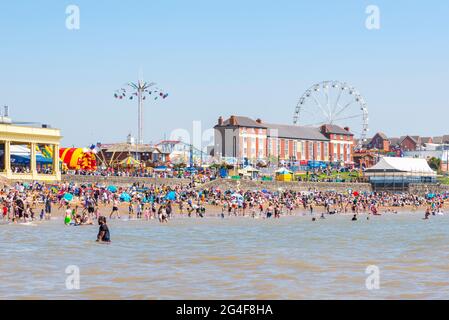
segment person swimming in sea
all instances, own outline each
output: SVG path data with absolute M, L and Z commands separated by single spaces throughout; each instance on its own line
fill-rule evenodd
M 355 213 L 352 219 L 352 221 L 357 221 L 357 216 Z
M 109 243 L 111 242 L 110 238 L 110 234 L 109 229 L 106 223 L 106 217 L 102 216 L 101 215 L 98 219 L 98 222 L 100 226 L 96 241 L 99 242 L 105 243 Z
M 78 216 L 77 214 L 74 220 L 75 221 L 74 224 L 75 226 L 79 226 L 82 225 L 82 219 L 81 215 L 78 214 Z

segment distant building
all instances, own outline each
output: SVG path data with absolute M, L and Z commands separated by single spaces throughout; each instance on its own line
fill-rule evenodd
M 162 152 L 167 155 L 167 159 L 171 162 L 176 164 L 180 164 L 182 163 L 187 165 L 190 164 L 190 158 L 192 153 L 192 159 L 195 164 L 202 164 L 209 161 L 210 155 L 180 140 L 163 140 L 154 145 Z
M 441 164 L 440 171 L 445 173 L 449 172 L 449 144 L 441 144 L 443 145 L 435 144 L 427 144 L 426 147 L 421 150 L 412 151 L 408 151 L 404 152 L 404 156 L 407 157 L 429 160 L 432 158 L 435 158 L 441 160 Z
M 149 164 L 154 163 L 162 163 L 167 162 L 168 154 L 163 152 L 156 147 L 148 144 L 136 144 L 134 139 L 130 136 L 128 136 L 127 141 L 122 143 L 98 144 L 99 150 L 100 150 L 97 155 L 99 161 L 98 165 L 102 166 L 111 167 L 118 166 L 119 164 L 130 156 L 141 162 Z
M 369 168 L 376 164 L 377 163 L 380 156 L 377 154 L 368 150 L 361 150 L 354 153 L 353 157 L 356 167 L 363 168 Z
M 432 137 L 434 138 L 432 139 L 434 144 L 449 144 L 449 135 L 445 135 L 443 136 Z
M 375 149 L 384 151 L 389 152 L 390 150 L 390 141 L 387 136 L 384 133 L 380 132 L 375 134 L 375 136 L 371 139 L 367 145 L 367 149 Z
M 419 149 L 422 145 L 422 141 L 420 136 L 412 136 L 408 135 L 404 137 L 401 137 L 401 140 L 399 144 L 402 151 L 414 151 Z
M 50 128 L 46 125 L 34 126 L 28 126 L 16 125 L 8 118 L 3 115 L 0 119 L 0 176 L 9 180 L 44 181 L 60 181 L 61 175 L 59 160 L 59 152 L 61 137 L 60 130 Z
M 288 161 L 319 161 L 326 162 L 353 163 L 354 136 L 348 128 L 344 128 L 334 125 L 324 125 L 320 127 L 305 127 L 289 125 L 265 123 L 260 119 L 254 120 L 247 117 L 233 115 L 225 121 L 221 116 L 215 127 L 215 135 L 214 156 L 218 158 L 227 158 L 232 157 L 242 161 L 248 159 L 253 161 L 274 159 Z

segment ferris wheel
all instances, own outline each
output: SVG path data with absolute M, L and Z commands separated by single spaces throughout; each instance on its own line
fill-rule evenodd
M 368 122 L 369 122 L 367 105 L 365 100 L 358 91 L 354 87 L 339 81 L 325 81 L 314 85 L 307 90 L 301 97 L 295 109 L 293 119 L 293 123 L 296 125 L 316 127 L 325 124 L 331 124 L 338 125 L 342 127 L 349 127 L 351 131 L 359 141 L 360 144 L 366 141 L 367 135 L 369 129 Z

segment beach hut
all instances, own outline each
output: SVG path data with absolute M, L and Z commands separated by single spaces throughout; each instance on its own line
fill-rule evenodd
M 250 165 L 247 166 L 240 170 L 238 170 L 239 175 L 247 176 L 252 178 L 256 178 L 259 172 L 259 170 L 255 168 Z
M 284 168 L 281 168 L 276 171 L 275 172 L 276 176 L 276 180 L 279 181 L 292 181 L 292 177 L 293 175 L 292 171 L 289 170 L 283 167 Z

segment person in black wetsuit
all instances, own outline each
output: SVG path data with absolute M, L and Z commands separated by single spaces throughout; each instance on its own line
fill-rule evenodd
M 96 242 L 107 242 L 107 243 L 111 242 L 110 237 L 110 235 L 108 227 L 106 223 L 106 219 L 104 216 L 100 216 L 98 220 L 99 226 L 100 224 L 99 231 Z

